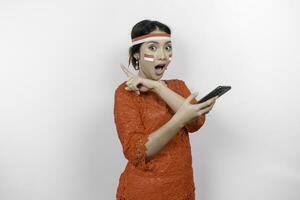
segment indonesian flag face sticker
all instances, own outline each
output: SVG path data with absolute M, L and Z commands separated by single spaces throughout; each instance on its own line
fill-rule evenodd
M 144 60 L 152 62 L 154 61 L 154 55 L 146 54 L 144 54 Z M 172 56 L 172 52 L 169 56 L 169 60 L 171 61 Z
M 154 55 L 146 54 L 144 54 L 144 60 L 152 62 L 154 61 Z

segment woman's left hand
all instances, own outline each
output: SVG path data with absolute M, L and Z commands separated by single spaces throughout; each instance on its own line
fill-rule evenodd
M 129 79 L 126 83 L 127 87 L 125 89 L 129 91 L 135 91 L 139 96 L 140 92 L 146 92 L 146 91 L 154 89 L 158 84 L 162 84 L 160 82 L 144 78 L 143 78 L 139 76 L 134 74 L 127 69 L 126 69 L 124 65 L 121 64 L 121 67 L 122 69 L 125 73 Z

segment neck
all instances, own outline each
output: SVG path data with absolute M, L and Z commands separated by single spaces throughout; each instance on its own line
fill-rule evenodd
M 141 69 L 139 69 L 138 76 L 142 77 L 143 78 L 147 78 L 145 74 L 143 73 Z

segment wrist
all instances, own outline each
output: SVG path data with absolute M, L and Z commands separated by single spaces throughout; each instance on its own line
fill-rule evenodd
M 198 121 L 198 117 L 196 117 L 187 122 L 187 124 L 197 123 L 196 122 Z

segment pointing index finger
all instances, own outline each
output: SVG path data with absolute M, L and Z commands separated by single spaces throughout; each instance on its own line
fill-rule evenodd
M 132 73 L 127 69 L 126 68 L 123 64 L 120 64 L 121 68 L 127 76 L 127 77 L 131 77 L 135 74 Z

